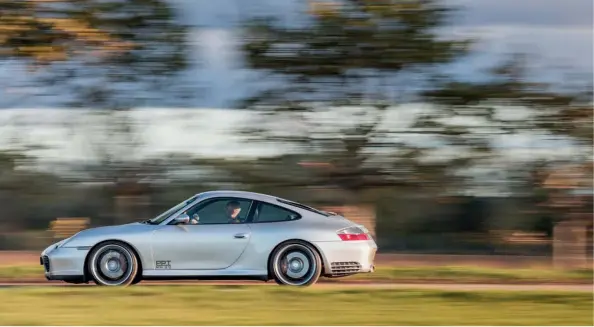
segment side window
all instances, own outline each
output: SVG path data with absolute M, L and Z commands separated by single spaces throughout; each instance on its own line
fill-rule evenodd
M 261 222 L 278 222 L 295 220 L 300 218 L 300 215 L 294 212 L 284 208 L 264 203 L 260 203 L 254 217 L 254 222 L 258 223 Z
M 222 198 L 220 199 L 208 200 L 208 202 L 199 204 L 195 207 L 188 210 L 187 213 L 190 217 L 193 224 L 203 225 L 204 224 L 217 224 L 240 223 L 244 223 L 248 216 L 252 201 L 250 200 L 235 198 Z

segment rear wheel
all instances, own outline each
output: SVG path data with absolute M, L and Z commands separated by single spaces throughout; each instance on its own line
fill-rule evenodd
M 317 282 L 321 274 L 322 268 L 322 263 L 319 254 L 307 243 L 299 241 L 290 241 L 279 246 L 273 253 L 269 268 L 273 278 L 279 285 L 302 286 L 310 286 Z
M 107 242 L 98 246 L 91 252 L 88 264 L 88 270 L 97 285 L 106 286 L 127 286 L 139 281 L 137 278 L 138 272 L 138 260 L 129 246 L 120 242 Z

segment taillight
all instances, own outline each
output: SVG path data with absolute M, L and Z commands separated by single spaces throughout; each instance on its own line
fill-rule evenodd
M 367 240 L 369 239 L 367 235 L 365 234 L 350 234 L 338 233 L 339 237 L 344 241 L 356 241 Z
M 343 241 L 357 241 L 368 240 L 370 239 L 368 234 L 366 230 L 362 228 L 358 227 L 347 227 L 349 228 L 342 229 L 337 232 L 337 234 L 341 239 Z

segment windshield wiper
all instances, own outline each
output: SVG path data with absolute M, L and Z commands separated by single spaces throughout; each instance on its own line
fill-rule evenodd
M 152 220 L 150 219 L 148 220 L 140 222 L 144 224 L 154 225 L 156 223 L 152 222 Z

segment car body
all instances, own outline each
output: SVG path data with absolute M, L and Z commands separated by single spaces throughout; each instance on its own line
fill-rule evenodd
M 150 279 L 275 279 L 278 283 L 301 286 L 313 284 L 319 276 L 336 277 L 373 272 L 377 245 L 364 227 L 338 215 L 318 210 L 295 202 L 264 194 L 240 191 L 211 191 L 197 194 L 173 207 L 162 214 L 147 221 L 86 229 L 45 249 L 41 254 L 40 263 L 45 269 L 45 275 L 48 280 L 59 280 L 74 283 L 86 283 L 93 281 L 102 285 L 127 285 Z M 221 216 L 232 202 L 239 206 L 238 223 L 230 223 Z M 188 219 L 197 218 L 199 224 L 190 224 Z M 308 273 L 298 278 L 305 270 L 312 271 L 311 281 Z M 301 272 L 290 275 L 299 268 Z M 119 273 L 124 281 L 116 278 Z

